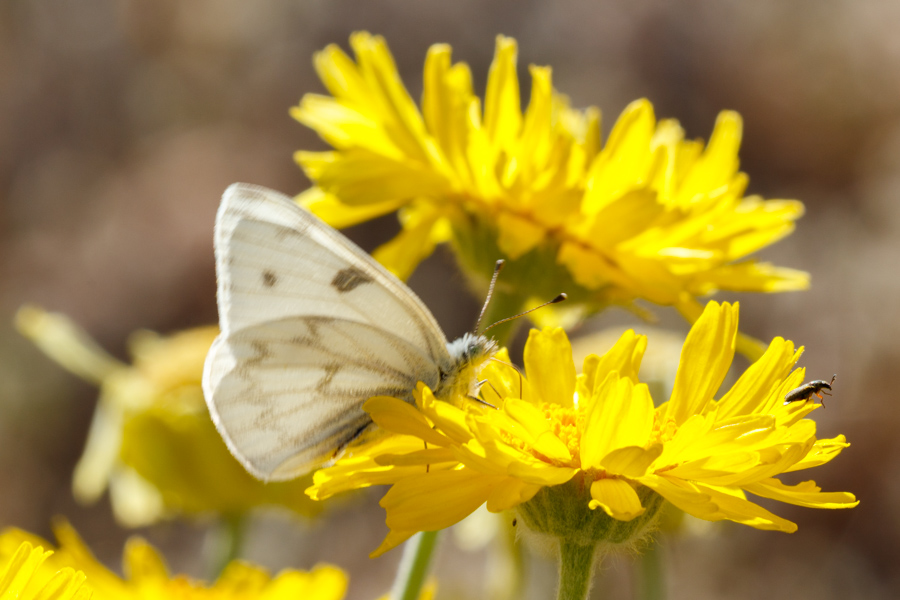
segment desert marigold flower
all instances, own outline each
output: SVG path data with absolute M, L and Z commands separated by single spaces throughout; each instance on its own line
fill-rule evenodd
M 434 531 L 456 523 L 484 503 L 491 512 L 515 508 L 522 522 L 532 530 L 582 547 L 633 542 L 646 531 L 664 500 L 701 519 L 734 521 L 762 529 L 793 532 L 797 526 L 747 499 L 747 493 L 788 503 L 817 508 L 848 508 L 858 504 L 852 493 L 824 493 L 811 481 L 787 486 L 776 475 L 823 465 L 848 446 L 844 436 L 818 440 L 815 422 L 805 417 L 819 406 L 809 401 L 783 405 L 785 393 L 803 383 L 804 369 L 793 369 L 803 349 L 776 337 L 761 358 L 749 367 L 727 393 L 714 397 L 732 362 L 738 323 L 738 305 L 709 303 L 686 337 L 671 398 L 656 408 L 646 385 L 637 378 L 647 339 L 628 331 L 604 356 L 589 355 L 577 376 L 568 339 L 562 329 L 532 330 L 524 351 L 525 375 L 503 362 L 490 362 L 481 373 L 483 400 L 496 408 L 461 399 L 459 405 L 438 401 L 423 384 L 416 390 L 416 407 L 393 397 L 374 397 L 364 406 L 379 426 L 396 435 L 363 448 L 316 474 L 310 496 L 321 499 L 343 490 L 377 484 L 393 485 L 381 502 L 391 531 L 376 554 L 395 546 L 417 531 Z
M 6 574 L 0 578 L 0 594 L 6 591 L 5 598 L 60 600 L 170 600 L 174 598 L 186 600 L 293 600 L 300 598 L 312 600 L 342 600 L 348 584 L 346 573 L 328 564 L 316 566 L 311 571 L 285 570 L 273 577 L 265 569 L 239 561 L 231 562 L 215 582 L 209 583 L 194 580 L 182 575 L 172 576 L 158 551 L 140 538 L 133 538 L 127 543 L 123 559 L 124 578 L 118 576 L 98 561 L 71 526 L 63 522 L 54 527 L 60 546 L 52 551 L 43 551 L 53 546 L 38 537 L 18 529 L 7 529 L 0 536 L 0 564 L 10 556 Z M 8 593 L 11 590 L 31 590 L 25 585 L 44 590 L 45 595 Z M 13 584 L 5 591 L 2 586 L 9 582 Z
M 496 258 L 508 259 L 503 285 L 498 290 L 494 308 L 504 316 L 565 290 L 570 300 L 557 309 L 535 312 L 535 319 L 565 321 L 612 304 L 631 305 L 635 298 L 676 307 L 692 321 L 703 308 L 695 299 L 719 290 L 769 292 L 806 289 L 808 274 L 745 258 L 790 233 L 804 208 L 794 200 L 765 200 L 744 194 L 749 179 L 739 171 L 738 150 L 743 129 L 739 114 L 726 110 L 720 114 L 708 144 L 687 139 L 676 120 L 657 120 L 650 102 L 638 99 L 625 109 L 602 146 L 598 109 L 576 110 L 553 88 L 551 68 L 531 66 L 531 99 L 522 113 L 514 40 L 499 36 L 483 102 L 473 93 L 471 72 L 465 63 L 452 63 L 449 45 L 432 45 L 425 61 L 421 110 L 406 91 L 383 38 L 357 32 L 350 39 L 356 62 L 333 44 L 315 55 L 314 64 L 331 96 L 307 94 L 291 113 L 335 148 L 327 152 L 297 152 L 296 159 L 316 186 L 299 199 L 330 224 L 343 227 L 398 210 L 403 231 L 375 252 L 375 257 L 403 279 L 440 243 L 450 242 L 472 285 L 484 289 Z
M 116 519 L 126 526 L 142 526 L 166 517 L 214 512 L 232 518 L 260 505 L 281 505 L 307 517 L 317 514 L 322 508 L 302 493 L 309 480 L 264 484 L 250 476 L 229 452 L 210 419 L 200 386 L 204 360 L 218 329 L 214 327 L 201 327 L 166 336 L 144 331 L 134 335 L 131 341 L 132 366 L 120 362 L 107 354 L 68 318 L 30 306 L 21 308 L 15 321 L 20 331 L 65 368 L 100 387 L 101 391 L 84 452 L 76 467 L 72 483 L 76 498 L 83 502 L 95 502 L 108 487 Z

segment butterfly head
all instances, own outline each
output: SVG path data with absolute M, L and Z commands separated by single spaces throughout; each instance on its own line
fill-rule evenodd
M 461 337 L 447 344 L 447 350 L 452 360 L 451 364 L 441 370 L 441 379 L 435 392 L 437 397 L 444 400 L 449 400 L 458 395 L 475 397 L 478 392 L 478 373 L 485 362 L 491 358 L 497 351 L 497 343 L 492 339 L 482 335 L 467 333 Z

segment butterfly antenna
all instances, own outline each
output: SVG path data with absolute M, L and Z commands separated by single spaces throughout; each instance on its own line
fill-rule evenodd
M 502 259 L 496 261 L 494 270 L 484 304 L 483 305 L 476 323 L 473 333 L 477 334 L 488 306 L 492 298 L 496 282 L 499 274 L 506 262 Z
M 561 302 L 567 299 L 567 295 L 565 293 L 561 293 L 553 299 L 538 306 L 513 316 L 505 318 L 492 324 L 485 329 L 485 333 L 494 327 L 501 324 L 528 314 L 549 305 Z

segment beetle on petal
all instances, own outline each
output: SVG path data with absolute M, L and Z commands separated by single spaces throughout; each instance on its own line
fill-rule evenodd
M 817 380 L 806 383 L 786 394 L 784 400 L 784 405 L 797 401 L 808 401 L 814 396 L 818 397 L 824 407 L 824 400 L 823 395 L 832 396 L 825 390 L 832 390 L 832 386 L 836 378 L 836 373 L 832 378 L 831 382 L 827 382 L 823 380 Z

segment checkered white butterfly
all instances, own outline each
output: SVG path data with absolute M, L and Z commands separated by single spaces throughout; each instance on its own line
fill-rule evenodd
M 475 395 L 478 385 L 473 367 L 492 357 L 497 345 L 483 335 L 467 334 L 450 344 L 427 307 L 410 289 L 347 238 L 279 192 L 245 184 L 234 184 L 226 190 L 215 223 L 215 248 L 221 333 L 210 348 L 203 375 L 203 390 L 213 420 L 231 452 L 252 475 L 265 480 L 291 479 L 334 460 L 348 446 L 376 429 L 362 405 L 369 397 L 385 395 L 413 401 L 412 392 L 421 380 L 441 399 L 455 393 Z

